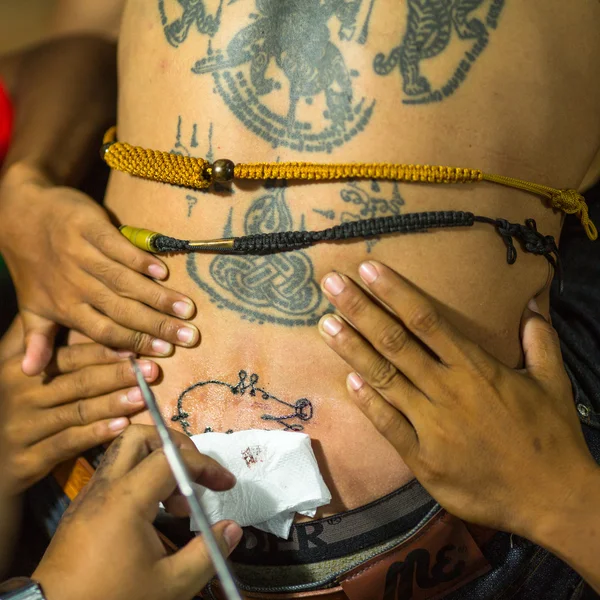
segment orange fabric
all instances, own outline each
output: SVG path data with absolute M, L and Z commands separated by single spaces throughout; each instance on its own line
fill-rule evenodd
M 68 498 L 72 502 L 88 483 L 91 479 L 95 471 L 94 467 L 83 457 L 80 457 L 75 460 L 67 461 L 59 465 L 53 470 L 52 475 Z M 177 551 L 178 547 L 159 531 L 156 530 L 157 534 L 161 541 L 167 553 L 171 554 Z
M 54 477 L 71 502 L 72 502 L 90 480 L 95 470 L 84 457 L 79 457 L 78 459 L 63 463 L 57 466 L 53 472 Z

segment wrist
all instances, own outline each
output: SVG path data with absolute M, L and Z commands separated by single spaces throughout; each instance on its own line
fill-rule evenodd
M 566 555 L 568 545 L 589 527 L 590 518 L 597 514 L 600 503 L 600 466 L 590 461 L 575 476 L 561 482 L 557 480 L 560 490 L 546 496 L 550 504 L 538 513 L 531 516 L 525 535 L 528 539 L 558 555 Z
M 32 192 L 37 196 L 37 192 L 49 188 L 52 184 L 41 169 L 32 164 L 23 161 L 13 163 L 5 169 L 0 180 L 0 252 L 5 252 L 10 245 L 11 232 L 20 224 L 29 222 L 39 214 L 39 206 L 32 206 L 29 200 L 33 197 Z
M 35 163 L 35 161 L 21 160 L 6 165 L 0 177 L 0 187 L 14 189 L 23 185 L 34 185 L 47 186 L 52 184 L 47 175 L 44 171 L 42 167 Z M 0 199 L 4 196 L 1 193 Z

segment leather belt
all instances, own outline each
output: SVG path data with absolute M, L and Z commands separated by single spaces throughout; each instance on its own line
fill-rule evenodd
M 469 524 L 440 509 L 438 513 L 416 532 L 398 545 L 368 560 L 337 578 L 334 588 L 288 593 L 242 592 L 246 600 L 297 600 L 314 598 L 320 600 L 437 600 L 465 585 L 477 577 L 489 571 L 491 567 L 480 550 L 498 532 Z M 92 477 L 94 469 L 85 458 L 81 457 L 59 466 L 52 474 L 68 497 L 73 500 Z M 203 593 L 202 598 L 209 600 L 224 600 L 217 581 L 213 580 Z M 176 545 L 158 532 L 168 552 L 177 551 Z
M 437 600 L 454 591 L 490 570 L 490 565 L 483 555 L 480 548 L 495 535 L 495 531 L 478 527 L 470 526 L 441 509 L 430 521 L 410 537 L 393 548 L 368 560 L 338 578 L 336 586 L 329 589 L 281 594 L 249 592 L 243 592 L 246 600 L 290 600 L 315 598 L 319 600 Z M 212 581 L 206 593 L 209 599 L 224 600 L 217 581 Z

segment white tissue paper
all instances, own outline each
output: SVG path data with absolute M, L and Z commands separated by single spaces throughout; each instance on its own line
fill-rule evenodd
M 230 518 L 242 526 L 253 526 L 287 540 L 296 512 L 313 518 L 318 507 L 328 504 L 331 500 L 331 495 L 322 477 L 311 446 L 310 437 L 302 433 L 283 431 L 246 430 L 229 434 L 217 433 L 205 433 L 191 438 L 200 452 L 213 458 L 236 475 L 237 482 L 233 489 L 225 492 L 216 492 L 200 486 L 195 486 L 211 524 Z M 199 530 L 192 520 L 191 530 Z

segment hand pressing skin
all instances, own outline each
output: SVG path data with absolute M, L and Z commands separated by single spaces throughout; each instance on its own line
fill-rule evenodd
M 26 342 L 23 370 L 28 376 L 41 373 L 50 360 L 58 325 L 78 330 L 93 340 L 106 346 L 123 349 L 150 356 L 166 356 L 172 352 L 174 344 L 186 347 L 195 345 L 199 338 L 198 329 L 183 320 L 193 317 L 195 307 L 190 299 L 153 281 L 166 279 L 168 273 L 166 265 L 152 255 L 136 248 L 125 239 L 111 222 L 106 211 L 89 197 L 71 188 L 55 186 L 38 171 L 23 164 L 15 164 L 6 171 L 0 183 L 0 204 L 3 222 L 0 249 L 10 271 L 16 289 Z
M 130 364 L 125 357 L 98 344 L 80 344 L 58 349 L 44 376 L 28 377 L 21 372 L 22 353 L 13 351 L 19 346 L 21 333 L 18 327 L 14 327 L 0 343 L 0 451 L 1 455 L 0 474 L 4 495 L 16 496 L 48 474 L 56 465 L 100 444 L 112 441 L 129 425 L 128 417 L 144 408 L 143 399 Z M 147 382 L 151 382 L 158 377 L 158 366 L 150 361 L 139 361 Z
M 556 332 L 541 316 L 527 310 L 521 327 L 526 369 L 518 372 L 507 367 L 462 335 L 440 315 L 434 304 L 402 277 L 380 263 L 368 262 L 359 267 L 360 278 L 378 303 L 347 276 L 332 272 L 323 279 L 323 289 L 341 316 L 326 315 L 320 322 L 320 331 L 325 341 L 355 371 L 348 375 L 348 393 L 374 425 L 396 449 L 424 487 L 448 511 L 464 520 L 522 535 L 566 557 L 583 575 L 600 571 L 600 565 L 583 564 L 589 559 L 576 554 L 585 546 L 585 535 L 591 530 L 600 534 L 600 510 L 594 509 L 595 526 L 587 517 L 580 537 L 575 520 L 590 512 L 585 504 L 600 497 L 599 470 L 587 448 L 573 402 L 571 386 L 563 366 Z M 577 548 L 568 550 L 567 538 L 577 540 Z M 569 534 L 558 529 L 568 523 Z
M 176 485 L 154 427 L 133 425 L 111 446 L 89 485 L 66 513 L 43 559 L 32 577 L 41 584 L 48 600 L 106 600 L 184 600 L 193 598 L 206 584 L 214 573 L 203 538 L 196 537 L 174 555 L 168 557 L 152 524 L 158 512 L 158 503 L 184 499 L 175 493 Z M 178 444 L 191 475 L 197 482 L 213 490 L 228 490 L 235 484 L 235 477 L 213 460 L 198 453 L 191 441 L 183 434 L 172 432 L 173 438 Z M 228 555 L 239 542 L 242 532 L 238 525 L 230 521 L 222 521 L 212 528 L 224 555 Z

